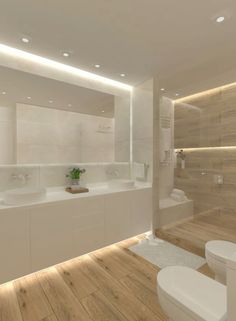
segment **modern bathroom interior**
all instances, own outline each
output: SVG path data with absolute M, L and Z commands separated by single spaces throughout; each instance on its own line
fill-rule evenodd
M 53 0 L 46 4 L 22 0 L 22 6 L 14 0 L 3 1 L 0 17 L 0 142 L 0 321 L 236 321 L 236 313 L 236 69 L 232 39 L 235 21 L 233 2 L 226 6 L 217 2 L 213 15 L 210 4 L 206 4 L 206 13 L 202 14 L 202 5 L 184 2 L 189 18 L 180 23 L 170 11 L 170 4 L 150 1 L 150 8 L 136 2 L 137 13 L 130 16 L 135 2 L 125 4 L 106 1 L 58 3 Z M 173 18 L 165 37 L 153 31 L 165 26 Z M 205 32 L 198 30 L 196 11 L 200 16 Z M 169 42 L 179 32 L 183 32 L 183 40 Z M 196 35 L 196 44 L 192 45 L 192 35 Z M 193 47 L 185 47 L 189 40 Z M 162 65 L 156 58 L 162 57 Z

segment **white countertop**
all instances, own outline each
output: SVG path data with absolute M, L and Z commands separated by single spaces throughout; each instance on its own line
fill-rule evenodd
M 44 204 L 48 204 L 56 202 L 74 199 L 84 198 L 94 196 L 100 196 L 109 194 L 143 189 L 152 187 L 152 183 L 140 182 L 135 182 L 135 186 L 131 188 L 122 188 L 114 187 L 110 188 L 106 183 L 90 184 L 86 186 L 90 191 L 86 193 L 72 194 L 65 191 L 65 186 L 53 187 L 47 188 L 47 194 L 46 198 L 42 201 L 20 205 L 8 205 L 4 204 L 3 197 L 3 193 L 0 193 L 0 209 L 21 208 L 40 206 Z

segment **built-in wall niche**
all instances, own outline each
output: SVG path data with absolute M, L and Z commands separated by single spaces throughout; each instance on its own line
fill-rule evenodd
M 128 162 L 130 158 L 130 100 L 129 95 L 115 95 L 79 86 L 6 67 L 0 67 L 0 164 L 34 164 L 71 163 Z

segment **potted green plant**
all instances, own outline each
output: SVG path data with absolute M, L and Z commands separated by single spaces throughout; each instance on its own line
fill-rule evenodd
M 73 167 L 75 168 L 71 168 L 66 176 L 66 177 L 70 179 L 71 183 L 71 189 L 75 189 L 79 187 L 80 186 L 80 182 L 81 174 L 85 173 L 87 171 L 84 169 L 82 169 L 78 167 Z

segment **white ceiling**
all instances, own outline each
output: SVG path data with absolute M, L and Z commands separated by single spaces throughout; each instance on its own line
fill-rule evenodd
M 65 110 L 104 117 L 114 117 L 114 96 L 89 89 L 84 88 L 47 78 L 0 66 L 0 106 L 14 106 L 18 103 L 21 103 Z M 3 94 L 4 91 L 7 94 Z M 28 99 L 29 96 L 32 99 Z
M 17 0 L 2 0 L 0 14 L 0 42 L 88 70 L 113 79 L 135 85 L 157 74 L 161 80 L 161 86 L 166 88 L 169 93 L 179 92 L 185 94 L 185 87 L 236 69 L 236 43 L 235 39 L 236 23 L 236 0 L 230 0 L 120 0 L 69 0 L 65 1 L 51 0 L 47 1 Z M 223 15 L 227 18 L 223 24 L 217 24 L 214 19 L 219 15 Z M 31 43 L 23 44 L 20 39 L 25 35 L 31 37 Z M 74 53 L 68 58 L 62 57 L 61 51 L 70 51 Z M 95 69 L 93 64 L 101 64 L 101 69 Z M 121 78 L 119 73 L 127 73 L 126 78 Z M 223 79 L 224 84 L 229 80 Z

